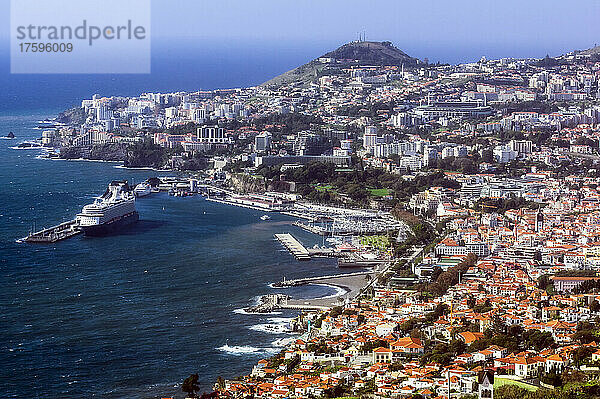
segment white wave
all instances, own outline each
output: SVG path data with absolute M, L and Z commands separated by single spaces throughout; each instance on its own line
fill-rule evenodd
M 278 324 L 255 324 L 257 325 L 250 326 L 249 329 L 256 331 L 273 334 L 285 334 L 291 332 L 286 326 Z
M 237 314 L 250 315 L 279 315 L 283 313 L 281 312 L 250 312 L 246 311 L 246 308 L 242 308 L 238 309 L 234 309 L 233 312 L 233 313 Z
M 248 327 L 252 330 L 266 333 L 275 334 L 285 334 L 293 332 L 289 329 L 289 324 L 292 318 L 279 318 L 276 317 L 272 318 L 267 318 L 268 323 L 258 324 Z
M 274 318 L 268 318 L 269 323 L 282 324 L 288 325 L 290 321 L 291 321 L 295 318 L 276 317 L 272 317 Z
M 149 167 L 129 167 L 122 165 L 114 166 L 114 168 L 120 169 L 135 170 L 149 170 L 159 172 L 172 172 L 172 170 L 166 169 L 161 169 Z
M 286 347 L 290 344 L 296 340 L 296 338 L 294 337 L 288 337 L 286 338 L 281 338 L 273 341 L 271 345 L 274 347 L 279 348 Z
M 42 150 L 43 148 L 44 147 L 36 146 L 28 147 L 24 147 L 12 146 L 14 147 L 9 147 L 10 149 L 17 150 Z
M 98 160 L 94 159 L 78 158 L 73 158 L 69 159 L 63 158 L 55 158 L 53 159 L 58 159 L 68 161 L 88 162 L 93 162 L 112 163 L 119 163 L 123 161 Z
M 218 350 L 234 356 L 251 355 L 259 355 L 272 354 L 277 352 L 277 349 L 273 348 L 261 348 L 250 346 L 230 346 L 227 344 L 223 345 L 223 346 L 216 348 Z

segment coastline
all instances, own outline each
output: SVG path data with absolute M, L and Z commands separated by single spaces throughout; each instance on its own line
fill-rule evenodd
M 260 333 L 269 333 L 269 330 L 265 331 L 258 328 L 248 328 L 255 337 L 246 344 L 242 345 L 226 344 L 219 347 L 213 347 L 225 355 L 242 356 L 269 356 L 277 353 L 286 348 L 289 343 L 284 342 L 286 338 L 281 338 L 272 342 L 268 339 L 261 339 L 261 344 L 257 345 L 252 343 L 257 337 L 261 337 Z M 315 298 L 305 299 L 300 295 L 298 299 L 292 300 L 300 306 L 304 305 L 307 303 L 315 303 L 315 306 L 319 306 L 321 310 L 315 310 L 315 308 L 311 311 L 320 314 L 332 306 L 335 306 L 336 300 L 352 293 L 353 289 L 351 284 L 344 284 L 337 281 L 332 281 L 329 283 L 316 283 L 311 285 L 315 286 L 330 287 L 334 289 L 333 293 Z M 49 158 L 37 156 L 35 158 L 40 160 L 44 159 L 70 161 L 90 163 L 96 162 L 100 164 L 114 164 L 113 168 L 139 171 L 176 172 L 172 170 L 164 170 L 144 167 L 138 168 L 132 168 L 123 166 L 121 161 L 115 161 L 81 158 L 68 159 L 60 158 Z M 262 212 L 274 212 L 271 210 L 233 202 L 210 198 L 205 198 L 206 200 L 233 206 L 250 209 Z M 293 212 L 276 212 L 291 217 L 309 219 L 304 214 Z M 263 316 L 270 317 L 282 314 L 282 312 L 272 312 L 258 315 Z M 297 316 L 304 309 L 300 309 L 288 310 Z M 277 349 L 273 348 L 271 344 L 276 341 L 278 342 Z M 249 373 L 251 369 L 246 369 L 243 373 Z M 331 272 L 336 268 L 329 268 L 328 271 Z M 241 313 L 234 310 L 237 315 Z M 236 354 L 236 351 L 241 353 Z
M 210 197 L 206 197 L 204 198 L 208 201 L 215 202 L 223 204 L 245 208 L 267 212 L 276 212 L 276 211 L 259 207 L 245 204 L 241 204 L 236 202 L 219 199 L 214 198 Z M 283 212 L 279 212 L 282 213 L 283 215 Z

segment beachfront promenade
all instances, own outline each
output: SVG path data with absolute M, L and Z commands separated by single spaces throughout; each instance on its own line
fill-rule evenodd
M 280 282 L 272 284 L 275 287 L 288 287 L 304 285 L 306 284 L 319 282 L 323 280 L 331 279 L 335 278 L 344 277 L 361 276 L 373 274 L 373 271 L 362 271 L 351 273 L 341 274 L 326 276 L 312 277 L 296 279 L 287 280 L 285 279 Z

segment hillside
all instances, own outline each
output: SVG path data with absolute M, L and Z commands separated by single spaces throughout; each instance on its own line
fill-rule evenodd
M 295 82 L 300 85 L 304 85 L 316 81 L 318 77 L 327 74 L 337 74 L 339 66 L 352 65 L 404 65 L 408 67 L 414 66 L 418 63 L 418 59 L 411 57 L 388 42 L 357 41 L 345 44 L 335 50 L 327 53 L 318 58 L 274 78 L 262 84 L 262 86 L 275 87 Z M 321 58 L 329 58 L 337 60 L 336 64 L 332 65 L 320 61 Z
M 600 46 L 596 46 L 589 49 L 580 52 L 584 55 L 589 55 L 600 54 Z
M 413 65 L 417 63 L 416 59 L 409 56 L 399 49 L 393 46 L 391 42 L 379 42 L 364 41 L 360 42 L 353 42 L 345 44 L 337 49 L 322 56 L 322 57 L 333 58 L 340 60 L 357 60 L 363 63 L 371 63 L 381 65 L 399 65 L 404 64 Z

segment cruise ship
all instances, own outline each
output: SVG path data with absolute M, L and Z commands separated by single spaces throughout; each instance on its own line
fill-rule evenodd
M 101 236 L 110 234 L 122 228 L 138 221 L 139 215 L 135 208 L 135 197 L 126 181 L 112 181 L 108 187 L 105 193 L 93 203 L 83 207 L 82 212 L 77 215 L 77 219 L 79 226 L 83 231 L 86 236 Z

